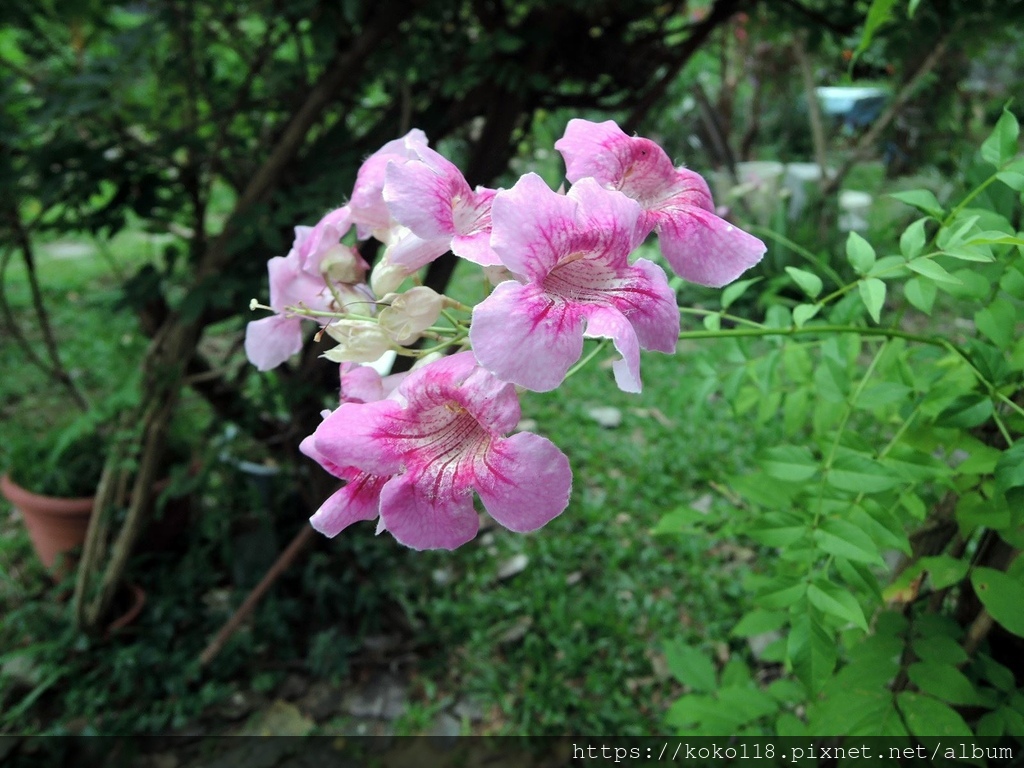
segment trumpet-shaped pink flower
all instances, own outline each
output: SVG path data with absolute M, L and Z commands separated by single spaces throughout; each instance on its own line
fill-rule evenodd
M 393 162 L 387 166 L 383 196 L 394 219 L 424 241 L 443 241 L 455 255 L 484 266 L 496 265 L 500 262 L 489 246 L 491 227 L 490 209 L 496 191 L 482 187 L 472 190 L 459 169 L 444 157 L 425 146 L 416 146 L 416 158 L 401 163 Z
M 337 465 L 316 449 L 314 435 L 310 435 L 300 443 L 300 451 L 320 464 L 326 471 L 345 481 L 345 485 L 329 497 L 309 520 L 315 530 L 329 537 L 334 537 L 354 522 L 372 520 L 378 517 L 381 490 L 390 477 L 361 471 L 353 467 Z M 344 362 L 340 367 L 340 403 L 364 403 L 375 402 L 390 394 L 399 383 L 406 377 L 407 373 L 394 374 L 383 378 L 372 367 Z
M 761 241 L 717 216 L 707 184 L 698 174 L 684 168 L 676 168 L 662 148 L 650 139 L 628 136 L 612 121 L 597 123 L 574 118 L 568 123 L 564 136 L 554 144 L 566 162 L 567 178 L 574 184 L 589 176 L 605 187 L 620 191 L 643 206 L 645 234 L 657 230 L 664 255 L 674 270 L 685 279 L 698 284 L 720 287 L 734 280 L 743 272 L 760 261 L 766 249 Z
M 315 276 L 302 269 L 296 245 L 286 257 L 274 257 L 267 262 L 270 281 L 270 305 L 276 314 L 247 324 L 245 346 L 247 358 L 261 371 L 273 369 L 301 350 L 303 339 L 300 317 L 287 314 L 287 307 L 303 306 L 316 310 L 325 310 L 329 308 L 332 298 L 321 275 Z M 309 234 L 296 229 L 296 243 Z
M 312 437 L 311 455 L 339 476 L 352 473 L 353 479 L 318 512 L 324 532 L 339 530 L 357 519 L 371 519 L 371 497 L 379 491 L 379 530 L 389 530 L 399 542 L 416 549 L 454 549 L 475 537 L 480 522 L 473 505 L 474 491 L 491 517 L 512 531 L 525 532 L 539 528 L 565 510 L 571 489 L 571 472 L 567 458 L 549 440 L 527 432 L 504 437 L 518 423 L 520 411 L 515 389 L 478 366 L 471 353 L 465 352 L 434 362 L 409 374 L 390 398 L 370 403 L 344 403 L 324 420 Z
M 295 246 L 301 267 L 311 275 L 320 276 L 322 263 L 326 255 L 336 253 L 339 249 L 344 249 L 352 254 L 362 268 L 364 276 L 369 267 L 361 257 L 351 249 L 340 245 L 340 240 L 350 231 L 352 224 L 351 206 L 346 205 L 329 212 L 313 227 L 300 226 L 295 228 L 296 234 Z M 348 281 L 353 283 L 362 282 L 362 279 Z
M 420 129 L 413 129 L 403 137 L 389 142 L 365 160 L 359 169 L 349 204 L 353 221 L 356 225 L 359 238 L 364 239 L 373 236 L 383 239 L 384 233 L 392 226 L 391 216 L 382 194 L 385 182 L 385 172 L 390 162 L 402 163 L 415 158 L 417 148 L 427 146 L 428 141 L 426 136 Z
M 582 353 L 584 337 L 611 338 L 622 358 L 612 365 L 617 383 L 623 391 L 640 392 L 639 352 L 641 348 L 674 353 L 679 331 L 679 316 L 674 295 L 661 268 L 643 258 L 630 265 L 627 257 L 643 239 L 640 205 L 624 195 L 603 189 L 594 180 L 582 179 L 566 196 L 555 193 L 535 174 L 527 174 L 510 190 L 499 192 L 493 203 L 492 247 L 517 280 L 503 282 L 473 311 L 470 338 L 479 363 L 502 379 L 539 392 L 555 389 Z
M 268 262 L 270 289 L 270 307 L 276 314 L 247 324 L 245 348 L 248 359 L 261 371 L 273 369 L 301 350 L 303 341 L 302 318 L 287 312 L 289 307 L 302 307 L 319 311 L 357 307 L 361 314 L 371 314 L 374 310 L 374 296 L 364 281 L 369 266 L 354 249 L 340 243 L 340 238 L 351 226 L 347 205 L 329 213 L 314 227 L 296 226 L 294 244 L 286 257 L 273 257 Z M 334 295 L 328 285 L 328 279 L 334 290 Z

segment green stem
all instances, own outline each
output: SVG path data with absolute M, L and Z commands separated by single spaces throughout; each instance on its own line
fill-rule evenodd
M 602 340 L 595 346 L 593 350 L 584 357 L 571 368 L 566 374 L 565 379 L 568 379 L 582 369 L 607 346 L 607 340 Z
M 705 316 L 719 315 L 723 319 L 741 325 L 758 328 L 764 328 L 761 324 L 746 318 L 729 314 L 722 311 L 697 308 L 680 307 L 679 310 L 681 314 L 695 315 L 704 317 Z
M 807 249 L 797 243 L 770 229 L 757 225 L 748 225 L 747 229 L 752 233 L 771 239 L 791 250 L 827 274 L 829 278 L 837 284 L 843 284 L 843 279 L 839 273 L 817 256 Z
M 942 227 L 948 227 L 960 212 L 976 197 L 997 179 L 997 174 L 993 174 L 978 186 L 969 192 L 947 216 L 942 223 Z

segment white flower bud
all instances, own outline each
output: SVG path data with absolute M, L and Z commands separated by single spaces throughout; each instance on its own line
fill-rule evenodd
M 387 351 L 392 348 L 392 340 L 376 323 L 347 320 L 340 320 L 325 327 L 326 333 L 338 342 L 337 346 L 325 352 L 322 356 L 334 362 L 357 362 L 361 363 L 372 362 L 378 359 Z
M 382 296 L 395 291 L 408 276 L 409 272 L 402 266 L 390 264 L 385 257 L 374 266 L 370 279 L 370 286 L 376 296 Z
M 320 266 L 321 273 L 327 278 L 335 282 L 352 285 L 364 282 L 368 266 L 355 249 L 339 243 L 327 250 L 322 259 Z
M 394 339 L 402 344 L 409 344 L 417 338 L 419 334 L 435 323 L 440 315 L 443 305 L 443 297 L 427 286 L 417 286 L 402 294 L 396 296 L 388 307 L 382 310 L 379 316 L 380 326 Z

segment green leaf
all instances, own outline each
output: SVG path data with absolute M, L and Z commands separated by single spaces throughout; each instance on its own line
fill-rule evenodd
M 787 654 L 794 672 L 812 695 L 817 694 L 830 678 L 836 663 L 836 646 L 832 638 L 822 625 L 817 611 L 805 601 L 801 601 L 794 609 L 791 615 L 791 627 L 787 643 Z
M 859 286 L 859 290 L 860 296 L 869 314 L 876 324 L 880 322 L 880 313 L 884 303 L 886 294 L 886 285 L 883 281 L 876 278 L 867 278 L 860 281 Z
M 890 255 L 879 258 L 868 272 L 866 276 L 871 277 L 881 277 L 886 279 L 890 279 L 902 276 L 906 274 L 906 259 L 900 255 Z
M 990 398 L 979 393 L 974 393 L 958 397 L 941 412 L 935 420 L 939 425 L 948 427 L 971 428 L 978 426 L 990 418 L 994 410 L 992 402 Z
M 904 257 L 909 260 L 919 255 L 925 244 L 926 240 L 925 224 L 928 219 L 924 218 L 920 218 L 915 221 L 905 229 L 900 238 L 900 250 Z
M 904 284 L 904 294 L 907 299 L 913 306 L 926 314 L 930 315 L 933 307 L 937 292 L 934 282 L 917 277 L 913 277 Z
M 955 516 L 962 533 L 968 535 L 977 528 L 986 527 L 998 531 L 1008 526 L 1011 521 L 1010 512 L 1003 497 L 996 495 L 989 499 L 976 492 L 967 492 L 956 503 Z
M 1016 340 L 1015 326 L 1016 322 L 1016 312 L 1014 306 L 1007 300 L 998 296 L 988 307 L 982 309 L 975 313 L 974 317 L 976 328 L 1002 350 L 1008 350 Z
M 964 436 L 957 447 L 962 451 L 967 453 L 968 457 L 956 467 L 958 473 L 965 474 L 988 474 L 994 472 L 998 462 L 1003 452 L 997 448 L 988 445 L 970 436 Z
M 995 486 L 996 492 L 1005 496 L 1008 503 L 1012 505 L 1019 505 L 1024 502 L 1024 439 L 1021 439 L 1003 453 L 996 465 L 995 472 Z
M 799 482 L 812 478 L 817 471 L 819 466 L 810 449 L 805 446 L 787 445 L 782 445 L 767 449 L 761 454 L 760 464 L 766 473 L 781 480 Z
M 747 530 L 748 535 L 757 542 L 773 547 L 787 547 L 794 544 L 807 536 L 808 529 L 805 523 L 797 516 L 786 513 L 769 513 L 760 516 L 751 522 Z
M 1007 171 L 998 172 L 996 175 L 997 178 L 1012 189 L 1019 192 L 1024 190 L 1024 173 L 1017 171 Z
M 705 315 L 702 322 L 705 328 L 710 331 L 717 331 L 721 329 L 721 315 L 716 314 Z
M 920 3 L 920 0 L 910 0 L 907 11 L 907 18 L 913 18 L 917 8 Z
M 963 282 L 959 279 L 952 275 L 940 265 L 931 259 L 924 257 L 919 258 L 909 261 L 906 265 L 909 269 L 935 281 L 957 285 Z
M 996 260 L 991 250 L 987 245 L 977 244 L 966 244 L 941 250 L 941 254 L 963 261 L 982 263 L 990 263 Z
M 807 585 L 803 582 L 787 585 L 780 588 L 776 582 L 775 589 L 761 594 L 755 598 L 755 603 L 760 607 L 770 610 L 788 608 L 802 599 L 806 592 Z
M 866 455 L 850 452 L 839 456 L 827 474 L 826 479 L 829 485 L 842 490 L 860 493 L 875 493 L 887 490 L 901 483 L 900 478 L 893 476 L 882 463 Z
M 978 661 L 982 678 L 988 681 L 997 689 L 1006 693 L 1010 693 L 1016 690 L 1016 682 L 1014 674 L 1009 668 L 997 662 L 989 656 L 982 653 L 978 657 Z
M 653 534 L 677 534 L 692 531 L 695 525 L 706 518 L 705 514 L 691 507 L 681 507 L 664 514 L 652 530 Z
M 966 577 L 969 565 L 967 561 L 946 555 L 921 558 L 919 562 L 923 570 L 928 571 L 931 584 L 933 589 L 940 590 L 955 585 Z
M 718 691 L 718 699 L 737 719 L 739 725 L 746 724 L 775 713 L 779 707 L 778 703 L 766 693 L 757 688 L 747 685 L 740 686 L 724 687 Z
M 875 262 L 876 255 L 873 248 L 862 236 L 855 232 L 851 231 L 847 239 L 846 248 L 847 259 L 856 272 L 861 275 L 865 275 L 871 268 Z
M 727 309 L 749 289 L 753 285 L 760 281 L 763 278 L 758 277 L 732 283 L 723 290 L 721 296 L 721 305 L 723 310 Z
M 807 321 L 811 319 L 820 311 L 821 307 L 819 304 L 800 304 L 793 309 L 793 321 L 796 327 L 802 327 Z
M 818 580 L 807 587 L 807 598 L 814 607 L 825 613 L 836 617 L 845 622 L 852 623 L 866 632 L 868 627 L 864 614 L 859 604 L 854 596 L 842 588 L 826 580 Z
M 914 652 L 921 660 L 941 663 L 956 666 L 969 660 L 967 654 L 959 643 L 951 637 L 944 635 L 930 635 L 922 637 L 915 638 L 912 644 Z
M 1019 128 L 1016 118 L 1010 111 L 1004 109 L 992 133 L 983 143 L 981 147 L 981 155 L 983 159 L 999 168 L 1005 163 L 1013 159 L 1017 152 L 1017 144 Z
M 679 641 L 668 642 L 664 649 L 669 670 L 677 680 L 697 692 L 713 692 L 716 687 L 716 671 L 713 663 L 704 653 Z
M 949 226 L 941 228 L 936 239 L 936 243 L 939 248 L 954 247 L 962 242 L 967 235 L 976 225 L 980 217 L 979 215 L 975 215 L 965 216 L 961 214 Z
M 780 628 L 787 621 L 787 614 L 782 611 L 768 611 L 761 609 L 756 609 L 745 614 L 742 618 L 734 627 L 731 634 L 738 637 L 749 637 L 766 633 Z
M 870 45 L 876 31 L 892 18 L 892 10 L 896 4 L 896 0 L 873 0 L 869 8 L 861 38 L 854 52 L 851 62 L 859 57 Z
M 813 273 L 793 267 L 788 266 L 784 269 L 809 298 L 814 299 L 820 294 L 823 288 L 823 283 L 820 277 Z
M 858 562 L 884 564 L 880 554 L 870 536 L 848 521 L 827 518 L 813 534 L 815 541 L 822 550 L 830 554 Z
M 972 732 L 960 715 L 947 705 L 937 700 L 921 694 L 904 691 L 897 695 L 897 704 L 911 733 L 916 736 L 946 736 L 972 738 Z
M 1000 281 L 1000 288 L 1007 293 L 1017 299 L 1024 299 L 1024 274 L 1016 267 L 1012 267 L 1007 269 Z
M 984 700 L 967 677 L 953 666 L 932 661 L 913 663 L 907 670 L 908 677 L 918 688 L 923 693 L 929 694 L 943 701 L 956 705 L 975 705 L 984 704 Z
M 944 210 L 933 193 L 929 190 L 923 189 L 916 189 L 903 192 L 891 193 L 889 196 L 894 199 L 912 206 L 934 218 L 941 219 L 944 214 Z
M 979 566 L 972 570 L 971 581 L 977 595 L 994 620 L 1014 634 L 1024 638 L 1024 583 L 998 570 Z

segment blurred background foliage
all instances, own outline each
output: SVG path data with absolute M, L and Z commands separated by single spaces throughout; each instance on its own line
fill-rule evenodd
M 729 344 L 647 360 L 643 398 L 624 398 L 604 374 L 579 377 L 553 396 L 527 396 L 523 413 L 570 454 L 578 482 L 571 508 L 540 535 L 516 539 L 494 530 L 455 555 L 406 552 L 359 526 L 301 556 L 210 667 L 196 661 L 206 643 L 329 491 L 331 479 L 301 460 L 295 448 L 331 402 L 336 372 L 314 349 L 268 376 L 247 365 L 240 347 L 250 298 L 265 295 L 265 260 L 288 250 L 294 228 L 345 202 L 361 160 L 385 142 L 416 127 L 463 169 L 471 184 L 510 185 L 518 174 L 534 169 L 555 187 L 563 180 L 562 162 L 551 146 L 572 116 L 607 119 L 659 141 L 679 164 L 732 176 L 743 161 L 813 162 L 816 149 L 801 56 L 810 62 L 813 85 L 880 85 L 898 95 L 941 41 L 947 52 L 930 67 L 863 161 L 850 167 L 843 187 L 871 193 L 926 186 L 944 200 L 1020 80 L 1024 63 L 1016 29 L 1024 4 L 999 0 L 923 0 L 910 20 L 902 8 L 854 58 L 870 3 L 841 0 L 637 0 L 229 1 L 217 4 L 162 0 L 116 3 L 99 0 L 8 0 L 0 6 L 0 283 L 5 331 L 0 347 L 3 468 L 69 465 L 56 454 L 82 435 L 114 439 L 117 418 L 145 398 L 146 347 L 172 327 L 196 330 L 171 381 L 181 400 L 170 429 L 178 464 L 201 467 L 174 475 L 194 500 L 189 528 L 163 551 L 140 543 L 125 578 L 146 587 L 149 600 L 135 628 L 109 638 L 80 634 L 68 620 L 68 583 L 53 586 L 34 561 L 21 528 L 6 518 L 1 532 L 0 729 L 12 732 L 151 732 L 184 727 L 202 716 L 222 725 L 275 695 L 291 674 L 332 682 L 365 680 L 387 668 L 409 681 L 403 727 L 413 732 L 466 695 L 484 705 L 469 727 L 492 732 L 643 734 L 662 730 L 664 711 L 681 687 L 667 672 L 664 639 L 705 645 L 725 668 L 748 649 L 728 631 L 747 608 L 741 583 L 756 555 L 739 540 L 667 542 L 651 533 L 665 511 L 699 502 L 778 438 L 782 426 L 761 420 L 755 431 L 695 384 L 746 369 L 746 353 Z M 792 221 L 785 197 L 772 197 L 764 227 L 832 262 L 843 239 L 824 207 Z M 869 240 L 892 243 L 910 217 L 906 206 L 878 198 L 869 221 Z M 840 167 L 868 128 L 835 120 L 824 127 L 829 163 Z M 479 282 L 442 258 L 425 278 L 473 301 L 482 295 Z M 761 307 L 785 291 L 786 246 L 774 240 Z M 588 413 L 595 407 L 613 407 L 625 416 L 617 429 L 602 429 Z M 718 294 L 684 286 L 680 302 L 700 307 Z M 726 197 L 736 217 L 749 216 L 740 197 Z

